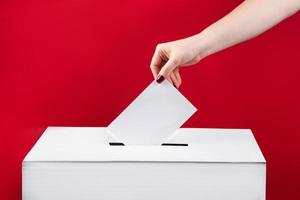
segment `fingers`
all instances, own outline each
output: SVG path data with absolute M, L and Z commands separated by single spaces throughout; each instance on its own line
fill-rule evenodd
M 161 69 L 158 74 L 159 75 L 165 77 L 165 78 L 169 76 L 169 75 L 177 66 L 177 61 L 174 59 L 170 58 L 166 63 Z
M 178 88 L 180 84 L 175 75 L 174 72 L 171 72 L 169 76 L 172 81 L 171 83 L 177 88 Z
M 176 64 L 177 64 L 175 60 L 171 59 L 170 59 L 166 62 L 160 57 L 158 53 L 155 53 L 152 59 L 151 64 L 151 70 L 154 77 L 158 83 L 161 83 L 165 78 L 177 88 L 180 86 L 182 81 L 179 72 L 179 70 Z
M 174 82 L 171 76 L 170 75 L 167 77 L 166 78 L 170 83 L 174 85 Z
M 177 88 L 179 88 L 179 87 L 182 83 L 182 81 L 179 70 L 179 67 L 177 67 L 176 69 L 175 67 L 174 73 L 175 77 L 178 82 Z
M 153 56 L 151 61 L 150 68 L 155 79 L 156 79 L 162 66 L 163 62 L 163 60 L 160 55 L 158 51 L 159 50 L 156 50 Z
M 172 71 L 169 76 L 172 82 L 171 83 L 177 88 L 179 88 L 182 82 L 182 80 L 179 72 L 179 68 L 177 67 L 178 68 L 174 68 L 176 69 Z
M 176 61 L 178 60 L 171 57 L 170 59 L 168 55 L 167 56 L 165 51 L 161 51 L 161 46 L 157 46 L 156 50 L 152 58 L 150 66 L 153 75 L 157 82 L 160 83 L 166 79 L 171 83 L 177 88 L 180 86 L 181 82 L 181 78 L 178 69 L 178 64 L 180 64 Z

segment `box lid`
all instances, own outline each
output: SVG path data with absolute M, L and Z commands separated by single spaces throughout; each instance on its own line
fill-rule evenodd
M 192 128 L 182 128 L 177 130 L 166 142 L 171 143 L 186 143 L 190 146 L 110 146 L 109 142 L 114 141 L 105 127 L 48 127 L 40 138 L 24 159 L 24 162 L 237 162 L 241 163 L 245 162 L 262 163 L 266 162 L 256 142 L 251 130 L 247 129 L 214 129 Z

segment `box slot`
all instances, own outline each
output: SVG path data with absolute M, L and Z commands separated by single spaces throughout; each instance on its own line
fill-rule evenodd
M 180 143 L 164 143 L 160 145 L 164 146 L 188 146 L 188 144 Z
M 110 142 L 109 145 L 112 146 L 125 146 L 124 143 L 118 142 Z

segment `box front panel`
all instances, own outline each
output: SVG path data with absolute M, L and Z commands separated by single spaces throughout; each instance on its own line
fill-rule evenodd
M 242 163 L 238 164 L 230 163 L 165 163 L 115 162 L 88 163 L 68 162 L 63 163 L 47 162 L 42 163 L 36 162 L 25 162 L 23 165 L 23 200 L 64 200 L 68 199 L 77 200 L 94 200 L 98 199 L 111 200 L 151 200 L 155 199 L 160 200 L 190 200 L 194 199 L 217 200 L 261 200 L 265 199 L 265 164 L 252 164 Z

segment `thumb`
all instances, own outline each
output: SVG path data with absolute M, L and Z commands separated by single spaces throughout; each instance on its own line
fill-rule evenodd
M 172 71 L 177 67 L 177 63 L 179 63 L 174 59 L 169 59 L 166 64 L 162 67 L 158 75 L 156 80 L 158 84 L 159 83 L 163 82 L 165 78 L 167 78 Z

